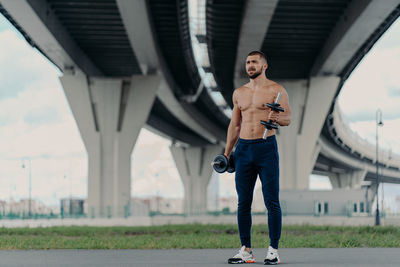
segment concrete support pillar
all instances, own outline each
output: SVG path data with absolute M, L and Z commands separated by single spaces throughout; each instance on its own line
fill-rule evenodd
M 202 147 L 185 147 L 172 145 L 170 148 L 172 154 L 177 168 L 184 186 L 184 212 L 188 215 L 196 215 L 205 214 L 207 210 L 207 188 L 213 171 L 211 163 L 216 154 L 222 153 L 223 149 L 220 145 L 213 145 Z
M 341 180 L 338 174 L 334 173 L 330 173 L 328 176 L 331 183 L 333 189 L 336 189 L 343 188 L 341 182 Z
M 133 76 L 129 79 L 88 77 L 79 70 L 72 74 L 64 74 L 60 79 L 73 114 L 75 118 L 88 154 L 88 215 L 92 217 L 121 217 L 127 214 L 128 205 L 130 201 L 131 181 L 131 153 L 139 133 L 146 121 L 152 106 L 160 80 L 159 76 Z
M 298 80 L 278 81 L 287 90 L 292 111 L 292 121 L 290 126 L 280 128 L 277 138 L 280 156 L 280 183 L 281 189 L 308 189 L 310 175 L 320 151 L 320 146 L 317 141 L 321 130 L 341 78 L 334 76 L 325 76 L 323 77 L 312 77 L 308 80 Z
M 365 170 L 352 170 L 354 171 L 350 171 L 343 173 L 338 174 L 336 173 L 332 173 L 328 175 L 329 178 L 331 182 L 333 189 L 341 188 L 342 189 L 361 189 L 361 184 L 364 180 L 367 173 L 367 171 Z
M 372 183 L 371 186 L 368 187 L 367 191 L 368 191 L 366 195 L 366 199 L 368 200 L 368 210 L 370 214 L 374 213 L 376 209 L 376 206 L 377 205 L 373 206 L 372 205 L 375 200 L 376 196 L 376 183 Z
M 371 183 L 371 185 L 367 186 L 365 186 L 361 189 L 365 190 L 365 194 L 366 210 L 369 214 L 372 214 L 374 212 L 375 212 L 376 207 L 372 206 L 373 203 L 376 195 L 376 185 L 375 183 Z
M 219 209 L 219 200 L 220 178 L 220 174 L 214 171 L 213 170 L 207 189 L 207 210 L 210 211 L 218 211 Z

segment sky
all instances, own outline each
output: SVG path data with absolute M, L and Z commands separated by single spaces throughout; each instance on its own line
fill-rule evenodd
M 87 198 L 87 156 L 85 148 L 58 78 L 63 74 L 36 50 L 32 48 L 4 17 L 0 17 L 0 199 L 7 200 L 12 199 L 17 200 L 28 197 L 29 160 L 31 164 L 32 196 L 48 205 L 58 205 L 60 198 L 71 196 Z M 400 141 L 396 138 L 400 130 L 400 78 L 398 71 L 400 67 L 400 21 L 397 21 L 378 42 L 353 73 L 345 84 L 339 97 L 339 104 L 350 127 L 362 137 L 374 144 L 375 140 L 375 112 L 377 107 L 382 108 L 385 125 L 380 132 L 383 147 L 391 147 L 394 152 L 400 153 Z M 183 198 L 183 187 L 169 149 L 170 141 L 156 135 L 145 129 L 142 129 L 132 154 L 132 184 L 131 193 L 133 197 L 158 196 Z M 220 196 L 235 196 L 234 178 L 232 174 L 222 174 L 220 180 Z M 329 181 L 326 177 L 311 175 L 310 180 L 310 189 L 331 189 Z M 393 195 L 400 194 L 400 187 L 391 184 L 385 191 Z M 24 162 L 27 168 L 21 168 Z
M 375 129 L 376 123 L 375 121 L 376 111 L 379 107 L 382 110 L 384 125 L 380 130 L 379 135 L 383 137 L 380 143 L 383 147 L 387 149 L 391 148 L 393 152 L 400 154 L 400 144 L 399 140 L 400 122 L 400 36 L 400 20 L 398 19 L 378 41 L 368 55 L 364 57 L 361 62 L 344 85 L 339 96 L 339 105 L 351 129 L 355 131 L 361 136 L 373 144 L 375 144 Z

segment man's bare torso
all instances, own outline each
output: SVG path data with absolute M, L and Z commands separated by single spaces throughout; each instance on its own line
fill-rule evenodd
M 266 103 L 273 103 L 278 93 L 282 91 L 282 87 L 276 83 L 268 79 L 265 84 L 256 88 L 251 88 L 250 82 L 235 90 L 237 105 L 241 113 L 241 117 L 240 138 L 245 139 L 255 139 L 262 138 L 265 128 L 264 126 L 260 124 L 260 120 L 267 120 L 270 109 L 266 105 Z M 274 135 L 276 130 L 269 130 L 268 136 Z

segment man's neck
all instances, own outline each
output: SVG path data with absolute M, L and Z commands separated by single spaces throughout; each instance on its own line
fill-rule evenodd
M 265 85 L 268 80 L 265 74 L 260 74 L 259 76 L 254 79 L 250 79 L 249 85 L 253 88 L 255 88 L 260 87 Z

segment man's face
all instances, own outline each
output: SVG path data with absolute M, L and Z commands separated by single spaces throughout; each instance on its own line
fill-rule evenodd
M 246 70 L 248 75 L 250 79 L 254 79 L 258 77 L 265 69 L 263 68 L 265 64 L 264 60 L 258 55 L 251 55 L 247 57 L 246 62 Z

